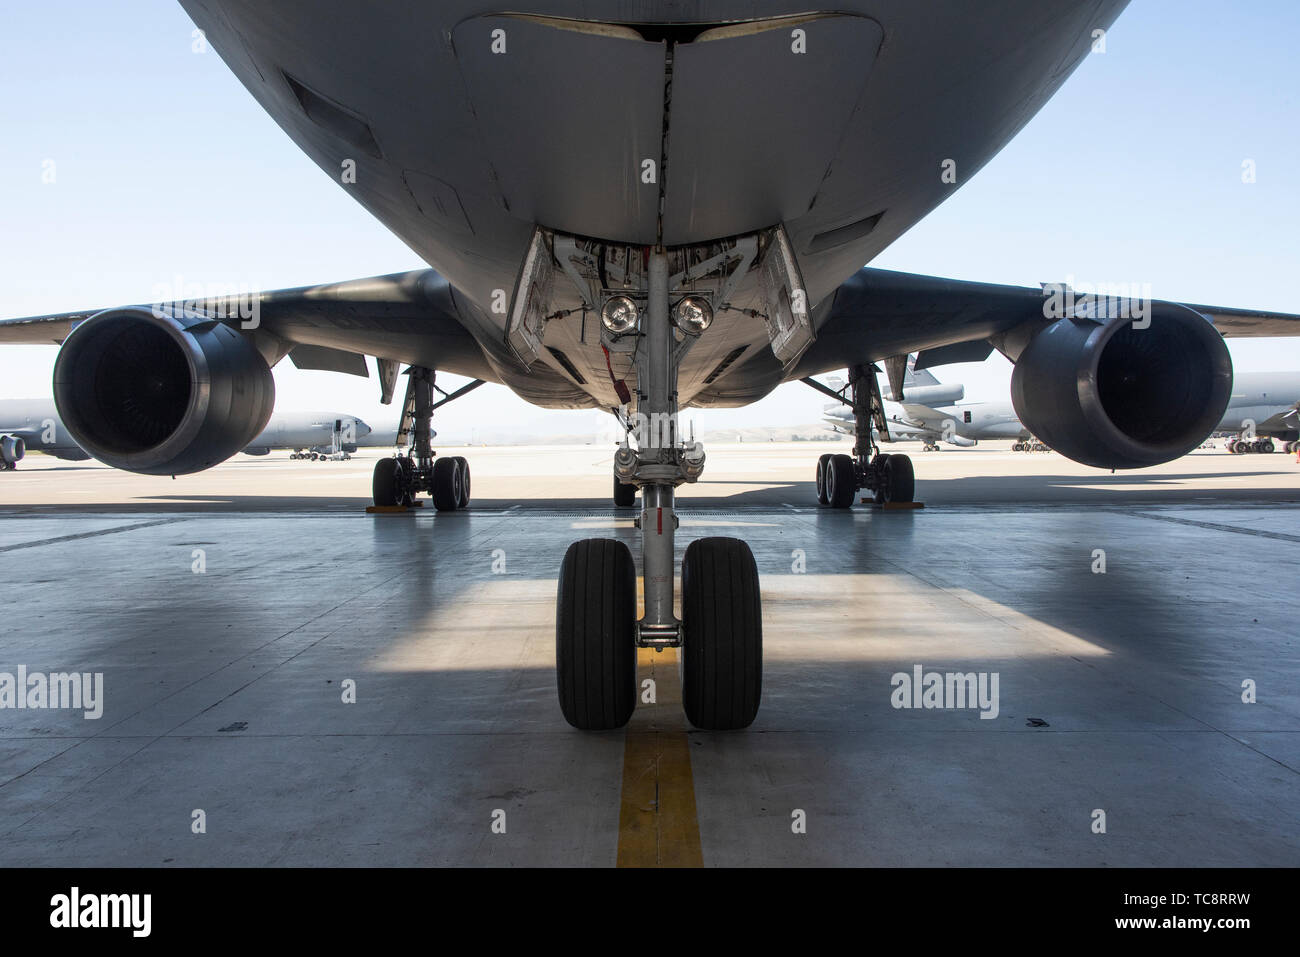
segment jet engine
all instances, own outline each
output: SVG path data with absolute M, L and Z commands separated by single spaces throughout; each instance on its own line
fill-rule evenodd
M 0 470 L 6 470 L 13 469 L 16 465 L 25 455 L 25 443 L 23 438 L 19 436 L 3 435 L 0 439 Z
M 1142 321 L 1127 317 L 1061 319 L 1033 334 L 1016 358 L 1011 387 L 1013 406 L 1026 429 L 1053 449 L 1080 463 L 1110 469 L 1146 467 L 1173 460 L 1198 447 L 1220 422 L 1231 396 L 1233 363 L 1221 336 L 1204 316 L 1183 305 L 1154 301 Z
M 53 380 L 54 397 L 62 420 L 75 441 L 92 456 L 113 467 L 144 474 L 173 475 L 197 472 L 219 463 L 247 446 L 266 426 L 274 407 L 274 381 L 268 364 L 251 341 L 230 326 L 197 314 L 172 315 L 134 307 L 100 312 L 78 325 L 66 339 L 56 359 Z
M 908 385 L 903 388 L 904 395 L 902 400 L 898 399 L 891 394 L 884 397 L 892 401 L 901 401 L 908 403 L 933 407 L 951 404 L 961 401 L 964 397 L 964 386 L 960 384 L 940 384 L 927 385 Z

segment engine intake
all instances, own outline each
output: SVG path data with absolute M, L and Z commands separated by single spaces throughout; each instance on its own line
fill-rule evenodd
M 25 441 L 21 436 L 3 435 L 0 439 L 0 468 L 7 469 L 12 469 L 16 463 L 24 458 L 25 452 Z
M 200 316 L 173 316 L 135 307 L 101 312 L 79 324 L 66 339 L 56 359 L 53 380 L 54 396 L 61 418 L 75 441 L 94 457 L 114 467 L 144 474 L 166 475 L 189 474 L 218 464 L 248 445 L 265 428 L 274 408 L 274 381 L 269 366 L 249 339 L 225 324 Z
M 1105 468 L 1139 468 L 1171 461 L 1198 447 L 1220 423 L 1232 392 L 1232 362 L 1221 336 L 1204 316 L 1185 306 L 1166 302 L 1152 302 L 1148 327 L 1134 328 L 1134 319 L 1117 317 L 1101 320 L 1064 318 L 1034 334 L 1016 360 L 1011 386 L 1013 404 L 1024 427 L 1052 448 L 1080 463 Z

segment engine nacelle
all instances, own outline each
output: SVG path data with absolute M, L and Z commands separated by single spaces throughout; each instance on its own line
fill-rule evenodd
M 902 402 L 933 407 L 952 404 L 961 401 L 964 397 L 964 386 L 960 384 L 940 384 L 929 385 L 909 385 L 904 387 Z M 900 401 L 891 394 L 885 397 L 891 401 Z
M 0 467 L 7 469 L 12 469 L 18 461 L 22 460 L 25 454 L 25 441 L 21 436 L 5 435 L 0 437 Z
M 1223 339 L 1206 318 L 1188 307 L 1166 302 L 1152 302 L 1146 328 L 1134 328 L 1133 318 L 1062 319 L 1034 334 L 1017 357 L 1011 384 L 1012 402 L 1023 425 L 1051 448 L 1080 463 L 1103 468 L 1140 468 L 1173 460 L 1198 447 L 1220 423 L 1232 393 L 1232 362 Z
M 170 475 L 193 473 L 218 464 L 247 446 L 265 428 L 274 408 L 274 381 L 268 364 L 250 340 L 225 324 L 198 315 L 172 316 L 134 307 L 100 312 L 78 325 L 66 339 L 56 359 L 53 380 L 54 398 L 63 422 L 78 445 L 95 458 L 113 467 L 145 474 Z

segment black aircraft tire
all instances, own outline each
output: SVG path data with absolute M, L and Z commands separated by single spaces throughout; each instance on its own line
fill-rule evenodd
M 851 507 L 856 492 L 854 474 L 853 459 L 845 454 L 834 454 L 827 464 L 827 489 L 828 505 L 833 508 L 841 509 Z
M 817 463 L 816 476 L 816 489 L 818 504 L 824 506 L 829 504 L 830 499 L 826 489 L 828 464 L 832 457 L 833 453 L 827 453 L 820 456 Z
M 432 479 L 432 498 L 437 511 L 450 511 L 458 508 L 462 495 L 460 466 L 455 457 L 437 459 L 434 464 Z
M 873 470 L 878 476 L 877 486 L 873 491 L 873 502 L 878 505 L 885 503 L 885 491 L 883 483 L 883 478 L 885 474 L 885 465 L 892 455 L 883 453 L 877 455 L 872 464 Z
M 372 479 L 372 498 L 375 506 L 388 507 L 404 504 L 400 501 L 402 494 L 402 480 L 401 467 L 397 459 L 389 457 L 380 459 L 376 462 Z
M 461 493 L 456 508 L 463 509 L 470 505 L 471 493 L 470 467 L 466 458 L 457 456 L 454 460 L 458 465 L 460 470 L 460 487 Z
M 704 730 L 738 730 L 749 726 L 756 717 L 762 693 L 762 631 L 759 577 L 752 552 L 746 542 L 731 538 L 707 538 L 694 541 L 687 548 L 682 567 L 683 644 L 681 649 L 682 703 L 690 724 Z
M 910 502 L 914 501 L 915 487 L 914 469 L 909 456 L 902 454 L 894 454 L 889 456 L 883 467 L 884 482 L 883 487 L 883 502 Z
M 635 568 L 631 552 L 625 543 L 609 539 L 585 539 L 569 545 L 559 573 L 556 614 L 556 667 L 558 696 L 562 713 L 569 724 L 583 731 L 612 730 L 623 726 L 630 719 L 636 704 L 637 651 L 635 634 L 637 609 Z
M 634 484 L 627 484 L 620 481 L 617 476 L 614 476 L 613 497 L 615 506 L 620 507 L 629 507 L 634 506 L 637 488 Z

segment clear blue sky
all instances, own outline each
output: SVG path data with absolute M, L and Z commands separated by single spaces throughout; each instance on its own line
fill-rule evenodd
M 147 301 L 156 284 L 183 280 L 275 288 L 391 272 L 425 265 L 298 151 L 212 52 L 193 54 L 190 20 L 172 0 L 133 0 L 128 4 L 70 0 L 7 5 L 0 50 L 0 317 Z M 1299 240 L 1300 86 L 1300 2 L 1135 0 L 1108 36 L 1107 52 L 1089 57 L 1056 97 L 997 158 L 872 265 L 950 277 L 1031 285 L 1065 278 L 1150 283 L 1156 298 L 1300 312 L 1296 282 Z M 381 419 L 376 380 L 298 371 L 285 362 L 275 371 L 282 409 L 329 408 Z M 464 423 L 511 419 L 542 432 L 575 431 L 594 424 L 593 413 L 545 413 L 490 385 L 445 411 L 437 425 L 446 438 L 465 433 Z M 824 400 L 794 384 L 748 409 L 702 414 L 704 426 L 788 424 L 815 421 Z M 48 395 L 53 347 L 2 347 L 0 351 L 0 396 Z M 1238 370 L 1300 370 L 1300 340 L 1229 341 Z M 941 379 L 967 383 L 968 398 L 1006 399 L 1010 366 L 996 355 L 986 363 L 939 369 Z M 1242 184 L 1241 163 L 1256 162 L 1257 183 Z M 54 160 L 56 182 L 41 183 L 45 160 Z

